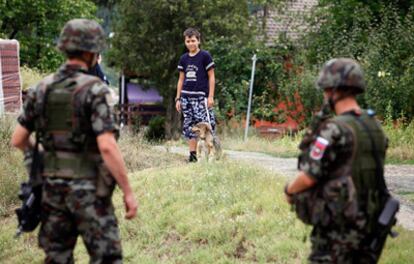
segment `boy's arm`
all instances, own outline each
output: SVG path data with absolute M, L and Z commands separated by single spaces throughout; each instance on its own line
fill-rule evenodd
M 180 98 L 184 80 L 184 72 L 182 71 L 179 72 L 179 77 L 177 85 L 177 91 L 175 100 L 176 104 L 176 108 L 179 113 L 181 110 L 181 106 L 179 98 Z
M 214 101 L 215 83 L 215 77 L 214 68 L 211 68 L 208 72 L 209 91 L 208 103 L 208 107 L 212 107 L 214 105 Z

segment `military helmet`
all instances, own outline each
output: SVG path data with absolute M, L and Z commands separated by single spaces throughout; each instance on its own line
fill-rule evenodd
M 83 51 L 95 53 L 100 53 L 105 47 L 105 34 L 102 28 L 96 21 L 87 19 L 74 19 L 67 22 L 63 28 L 61 32 L 57 46 L 59 50 L 65 53 L 70 52 L 79 51 Z
M 336 58 L 330 60 L 326 62 L 319 74 L 316 84 L 318 88 L 323 89 L 332 88 L 336 88 L 345 90 L 351 89 L 356 93 L 360 93 L 364 92 L 365 87 L 365 83 L 362 70 L 359 64 L 355 61 L 351 59 L 347 58 Z

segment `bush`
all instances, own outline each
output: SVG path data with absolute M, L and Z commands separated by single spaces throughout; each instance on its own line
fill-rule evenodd
M 161 116 L 154 116 L 149 122 L 148 127 L 144 135 L 145 139 L 149 140 L 150 141 L 160 141 L 164 139 L 165 137 L 165 117 Z

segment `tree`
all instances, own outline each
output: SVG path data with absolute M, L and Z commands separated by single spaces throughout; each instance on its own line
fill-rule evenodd
M 0 37 L 10 39 L 17 39 L 20 43 L 20 49 L 21 63 L 30 67 L 35 67 L 43 71 L 48 71 L 55 70 L 64 59 L 55 48 L 57 38 L 65 22 L 73 18 L 95 18 L 96 5 L 91 1 L 63 0 L 46 1 L 30 0 L 5 0 L 0 2 Z
M 197 27 L 202 33 L 202 46 L 216 39 L 225 39 L 229 41 L 247 41 L 252 36 L 250 28 L 247 1 L 229 0 L 172 0 L 168 1 L 160 0 L 123 0 L 118 3 L 118 15 L 115 26 L 115 35 L 112 45 L 112 49 L 109 53 L 109 59 L 121 69 L 135 72 L 139 75 L 145 76 L 158 88 L 165 99 L 167 109 L 166 128 L 166 137 L 172 137 L 179 124 L 179 117 L 174 108 L 174 99 L 178 74 L 176 69 L 179 58 L 185 51 L 182 33 L 187 27 Z
M 367 91 L 360 99 L 360 103 L 365 107 L 373 107 L 381 117 L 404 120 L 408 122 L 414 118 L 414 110 L 412 102 L 414 98 L 414 81 L 412 67 L 414 59 L 413 47 L 414 17 L 414 1 L 395 1 L 321 0 L 320 7 L 313 15 L 312 19 L 316 25 L 313 32 L 300 41 L 304 46 L 306 72 L 313 71 L 314 65 L 320 65 L 327 60 L 336 57 L 350 57 L 359 61 L 364 69 L 367 86 Z

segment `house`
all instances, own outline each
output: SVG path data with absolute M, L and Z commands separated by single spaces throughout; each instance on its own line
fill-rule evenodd
M 264 37 L 268 46 L 274 46 L 278 41 L 279 36 L 283 35 L 288 39 L 293 41 L 304 35 L 309 29 L 309 25 L 305 19 L 318 4 L 318 0 L 292 0 L 290 1 L 285 1 L 284 5 L 277 9 L 268 9 L 264 7 L 258 10 L 255 15 L 258 19 L 262 21 L 262 25 L 264 33 Z M 283 113 L 284 122 L 272 122 L 260 120 L 255 120 L 254 126 L 262 135 L 271 137 L 278 136 L 282 134 L 296 132 L 299 128 L 300 122 L 304 121 L 304 115 L 302 114 L 303 108 L 299 95 L 295 95 L 293 101 L 280 102 L 274 109 L 274 112 Z M 285 58 L 284 68 L 288 71 L 293 69 L 291 58 Z
M 138 121 L 142 125 L 147 125 L 149 121 L 152 117 L 161 115 L 165 115 L 165 109 L 162 103 L 163 102 L 163 98 L 159 93 L 157 89 L 153 87 L 145 87 L 142 85 L 137 83 L 128 78 L 125 78 L 125 75 L 121 75 L 120 91 L 119 98 L 119 102 L 121 113 L 121 122 L 124 124 L 132 124 Z
M 272 9 L 268 9 L 266 6 L 260 9 L 256 13 L 256 17 L 262 21 L 263 30 L 266 38 L 267 45 L 272 46 L 281 34 L 286 36 L 289 40 L 295 40 L 307 32 L 309 28 L 306 18 L 310 13 L 318 4 L 318 0 L 291 0 L 286 2 L 278 8 Z
M 19 67 L 19 42 L 16 40 L 8 40 L 0 39 L 0 114 L 7 112 L 16 112 L 20 110 L 22 105 L 21 80 L 20 72 Z

